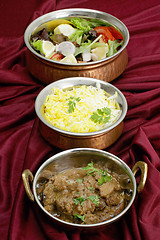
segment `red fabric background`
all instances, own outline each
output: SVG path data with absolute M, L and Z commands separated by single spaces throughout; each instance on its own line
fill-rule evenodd
M 136 240 L 144 239 L 147 240 L 160 240 L 160 118 L 160 5 L 157 0 L 142 0 L 138 1 L 132 0 L 103 0 L 99 1 L 93 0 L 76 0 L 72 1 L 62 0 L 33 0 L 29 1 L 19 0 L 0 0 L 0 85 L 1 83 L 0 94 L 1 107 L 0 114 L 0 239 L 5 240 L 42 240 L 46 239 L 57 240 L 112 240 Z M 30 22 L 41 15 L 55 10 L 76 7 L 82 7 L 105 11 L 117 17 L 126 24 L 130 32 L 130 41 L 127 47 L 129 58 L 129 63 L 124 73 L 112 83 L 122 91 L 126 97 L 128 104 L 128 112 L 124 122 L 124 130 L 122 135 L 117 142 L 106 150 L 118 156 L 132 168 L 135 162 L 142 160 L 148 164 L 149 169 L 147 183 L 142 193 L 136 196 L 134 203 L 128 212 L 118 221 L 108 226 L 102 231 L 95 233 L 85 233 L 74 231 L 67 232 L 63 229 L 58 229 L 48 218 L 43 216 L 41 211 L 36 204 L 30 202 L 26 195 L 22 181 L 21 176 L 23 170 L 28 168 L 34 173 L 43 162 L 50 156 L 60 151 L 46 143 L 39 134 L 38 127 L 38 119 L 35 114 L 34 107 L 35 98 L 39 92 L 44 86 L 27 72 L 25 59 L 26 47 L 24 43 L 23 36 L 25 29 Z

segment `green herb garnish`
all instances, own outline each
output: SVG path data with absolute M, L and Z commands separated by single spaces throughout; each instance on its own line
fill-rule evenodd
M 78 178 L 76 181 L 77 182 L 78 182 L 82 183 L 83 179 Z
M 82 197 L 74 198 L 73 204 L 74 203 L 76 205 L 78 205 L 80 203 L 81 206 L 87 199 L 90 199 L 95 205 L 99 205 L 99 198 L 101 198 L 96 195 L 92 195 L 86 198 Z
M 98 180 L 98 184 L 101 185 L 105 182 L 109 182 L 111 180 L 111 176 L 109 174 L 108 176 L 107 170 L 98 169 L 93 166 L 93 162 L 90 163 L 85 167 L 82 168 L 82 170 L 88 170 L 87 175 L 92 175 L 90 174 L 94 175 L 96 173 L 100 175 L 101 176 Z
M 85 224 L 85 215 L 82 215 L 74 214 L 74 218 L 78 218 L 81 219 Z
M 108 122 L 110 118 L 111 113 L 111 109 L 110 109 L 106 107 L 105 108 L 99 109 L 97 109 L 97 112 L 93 112 L 93 113 L 90 118 L 93 122 L 97 123 L 101 124 L 99 123 L 104 123 L 104 124 Z
M 90 199 L 95 205 L 99 205 L 99 198 L 101 198 L 96 195 L 92 195 L 87 198 Z
M 74 112 L 74 110 L 76 106 L 76 102 L 79 102 L 81 100 L 80 97 L 74 98 L 76 97 L 71 97 L 66 100 L 69 100 L 68 105 L 69 107 L 68 112 L 70 113 Z
M 98 179 L 98 185 L 102 185 L 103 183 L 111 181 L 111 176 L 109 175 L 108 174 L 106 170 L 105 170 L 103 171 L 102 172 L 101 177 L 102 178 Z
M 73 203 L 77 205 L 80 203 L 82 205 L 86 199 L 87 198 L 79 197 L 78 198 L 74 198 Z
M 98 172 L 99 174 L 100 170 L 95 168 L 94 169 L 93 162 L 92 162 L 87 165 L 87 166 L 82 168 L 82 170 L 88 170 L 87 175 L 94 174 L 92 173 Z
M 93 191 L 93 187 L 88 187 L 88 191 L 89 190 Z

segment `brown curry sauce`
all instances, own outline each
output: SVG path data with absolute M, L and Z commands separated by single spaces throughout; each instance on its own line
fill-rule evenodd
M 58 218 L 64 221 L 79 224 L 93 224 L 102 222 L 110 219 L 114 217 L 124 210 L 130 201 L 132 197 L 132 191 L 133 187 L 130 179 L 128 175 L 124 172 L 117 173 L 114 169 L 106 168 L 102 169 L 102 165 L 98 163 L 94 163 L 94 165 L 90 164 L 94 167 L 95 171 L 90 171 L 94 169 L 76 168 L 67 169 L 59 173 L 54 174 L 49 167 L 48 167 L 41 172 L 38 180 L 36 185 L 38 198 L 43 206 L 49 213 Z

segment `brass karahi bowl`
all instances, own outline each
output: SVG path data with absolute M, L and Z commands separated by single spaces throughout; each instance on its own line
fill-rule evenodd
M 77 148 L 73 149 L 66 150 L 52 156 L 48 159 L 41 165 L 37 171 L 34 177 L 29 169 L 23 170 L 22 177 L 24 184 L 25 189 L 28 196 L 31 201 L 34 201 L 44 214 L 42 217 L 48 216 L 56 225 L 65 229 L 77 229 L 86 231 L 99 229 L 103 228 L 112 223 L 120 219 L 129 209 L 133 203 L 137 193 L 141 193 L 146 183 L 148 167 L 146 163 L 142 161 L 139 161 L 133 166 L 132 171 L 129 167 L 125 162 L 118 157 L 108 152 L 101 150 L 90 148 Z M 80 224 L 68 222 L 60 219 L 46 210 L 41 202 L 37 192 L 38 183 L 39 184 L 48 180 L 49 175 L 53 176 L 68 169 L 81 168 L 87 165 L 91 161 L 94 163 L 98 162 L 102 168 L 106 166 L 116 172 L 119 176 L 123 176 L 125 174 L 128 180 L 127 183 L 131 189 L 131 196 L 130 200 L 123 210 L 117 215 L 105 221 L 92 224 Z M 139 183 L 136 183 L 136 173 L 140 168 L 141 174 Z M 30 182 L 33 182 L 32 186 L 33 190 L 32 193 Z
M 123 73 L 127 65 L 128 61 L 128 56 L 126 48 L 128 44 L 129 40 L 129 32 L 125 24 L 115 17 L 107 13 L 100 11 L 90 9 L 78 8 L 70 8 L 51 12 L 41 16 L 32 22 L 27 28 L 25 32 L 24 37 L 25 43 L 27 47 L 26 57 L 28 70 L 31 74 L 42 82 L 48 84 L 65 77 L 90 77 L 99 79 L 108 82 L 112 81 Z M 122 33 L 124 38 L 124 42 L 121 48 L 116 53 L 111 56 L 104 59 L 92 62 L 73 64 L 59 62 L 48 59 L 36 52 L 31 46 L 29 41 L 32 33 L 43 24 L 54 19 L 64 18 L 73 16 L 78 17 L 82 17 L 97 18 L 108 22 L 112 24 L 118 28 Z
M 46 86 L 38 95 L 35 102 L 35 110 L 37 115 L 39 119 L 39 129 L 41 134 L 47 142 L 61 149 L 66 149 L 80 147 L 88 147 L 100 149 L 104 149 L 112 144 L 119 138 L 122 133 L 123 129 L 123 119 L 125 118 L 127 111 L 127 102 L 125 97 L 121 91 L 117 88 L 111 84 L 100 80 L 91 78 L 83 77 L 73 77 L 71 78 L 67 78 L 59 80 Z M 74 86 L 78 86 L 81 85 L 92 86 L 96 87 L 98 86 L 105 91 L 111 95 L 114 95 L 116 91 L 118 95 L 116 99 L 119 105 L 121 110 L 121 114 L 119 118 L 111 125 L 106 128 L 97 131 L 91 132 L 82 133 L 66 131 L 56 127 L 50 124 L 43 116 L 41 112 L 41 109 L 46 97 L 50 92 L 53 87 L 57 87 L 62 89 L 71 88 Z

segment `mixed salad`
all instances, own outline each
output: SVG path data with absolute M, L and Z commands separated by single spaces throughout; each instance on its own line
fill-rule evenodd
M 46 23 L 41 26 L 37 31 L 33 32 L 30 39 L 30 43 L 34 50 L 40 54 L 47 58 L 55 61 L 59 61 L 65 63 L 79 63 L 96 61 L 101 60 L 113 55 L 120 49 L 123 44 L 124 40 L 123 36 L 119 29 L 112 25 L 107 22 L 103 21 L 99 19 L 83 18 L 79 17 L 71 17 L 66 19 L 56 19 Z

